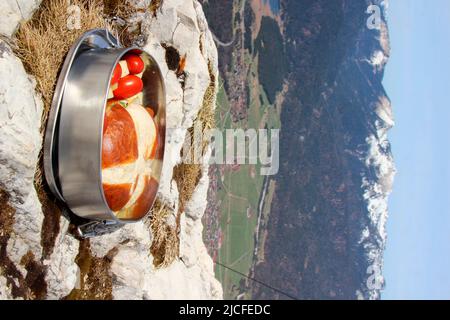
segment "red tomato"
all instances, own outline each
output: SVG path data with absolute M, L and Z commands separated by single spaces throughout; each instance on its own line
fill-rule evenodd
M 138 77 L 134 75 L 129 75 L 122 78 L 118 81 L 118 85 L 117 89 L 113 91 L 114 97 L 117 99 L 127 99 L 137 94 L 142 91 L 143 87 L 143 83 L 141 79 Z
M 142 50 L 138 49 L 135 49 L 131 50 L 127 53 L 139 55 L 142 54 Z
M 123 59 L 124 60 L 128 63 L 127 64 L 130 74 L 137 74 L 141 73 L 144 69 L 144 63 L 142 59 L 138 55 L 132 54 L 126 54 Z
M 122 72 L 122 68 L 121 68 L 120 64 L 117 64 L 113 72 L 113 74 L 111 80 L 111 85 L 112 85 L 118 82 L 118 81 L 121 77 Z

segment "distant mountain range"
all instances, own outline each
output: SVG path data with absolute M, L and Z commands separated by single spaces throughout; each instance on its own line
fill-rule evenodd
M 264 69 L 260 74 L 262 84 L 269 98 L 271 89 L 280 90 L 282 81 L 288 85 L 281 107 L 280 171 L 272 180 L 276 186 L 269 217 L 264 226 L 264 240 L 256 239 L 264 254 L 262 258 L 256 256 L 250 274 L 254 277 L 287 294 L 286 295 L 252 281 L 243 283 L 240 289 L 254 299 L 267 299 L 292 297 L 303 299 L 378 299 L 385 283 L 382 276 L 383 256 L 386 241 L 387 199 L 391 191 L 395 170 L 387 133 L 394 123 L 390 101 L 382 85 L 384 70 L 390 52 L 386 13 L 387 1 L 321 0 L 281 0 L 279 27 L 285 44 L 267 57 L 261 54 L 259 64 L 270 64 L 277 53 L 283 56 L 282 66 L 273 69 L 268 74 L 273 74 L 271 81 L 264 81 Z M 366 12 L 371 4 L 379 7 L 381 16 L 379 27 L 374 29 L 368 27 L 367 22 L 373 11 Z M 230 70 L 230 48 L 223 48 L 219 51 L 221 58 L 221 70 Z M 263 47 L 256 39 L 252 45 L 259 51 L 274 50 L 267 38 L 260 34 L 257 39 L 264 39 Z M 225 23 L 221 21 L 223 35 L 232 36 Z M 213 21 L 211 28 L 217 30 L 218 21 Z M 213 17 L 206 11 L 210 25 Z M 280 79 L 277 86 L 273 79 Z

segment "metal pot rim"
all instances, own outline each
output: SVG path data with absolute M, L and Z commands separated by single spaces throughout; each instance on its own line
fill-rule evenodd
M 126 53 L 133 50 L 138 49 L 147 55 L 152 61 L 156 62 L 154 58 L 144 50 L 137 47 L 124 48 L 114 36 L 105 29 L 93 29 L 83 34 L 74 44 L 69 51 L 65 60 L 58 79 L 53 98 L 46 131 L 44 145 L 44 164 L 45 176 L 50 189 L 58 199 L 65 203 L 67 203 L 63 195 L 59 181 L 57 168 L 53 167 L 58 160 L 56 152 L 57 145 L 55 139 L 59 133 L 58 129 L 59 125 L 59 116 L 67 81 L 72 67 L 77 57 L 85 52 L 89 49 L 116 49 L 121 50 L 117 56 L 114 64 L 112 64 L 106 89 L 103 96 L 102 115 L 102 119 L 104 119 L 108 97 L 109 85 L 115 66 Z M 141 217 L 136 219 L 121 219 L 117 217 L 107 204 L 105 194 L 101 187 L 99 191 L 105 207 L 105 219 L 92 218 L 87 215 L 81 215 L 82 217 L 94 220 L 110 221 L 114 221 L 121 224 L 133 223 L 141 220 L 148 215 L 151 210 Z M 101 150 L 103 135 L 102 136 L 104 121 L 99 122 L 100 137 L 99 150 L 98 149 L 100 159 L 97 170 L 100 174 L 98 178 L 101 185 L 102 177 L 102 148 Z M 157 68 L 161 82 L 162 88 L 164 93 L 164 82 L 159 68 Z M 158 174 L 158 186 L 161 175 L 161 170 Z M 154 198 L 152 205 L 153 206 L 155 200 Z
M 53 153 L 55 152 L 54 138 L 57 133 L 57 122 L 65 86 L 70 70 L 76 57 L 80 53 L 82 45 L 88 45 L 87 40 L 89 37 L 96 36 L 101 38 L 108 42 L 111 47 L 119 47 L 120 45 L 116 38 L 105 29 L 93 29 L 86 32 L 76 40 L 76 41 L 69 50 L 64 61 L 62 68 L 57 80 L 49 114 L 48 117 L 44 140 L 44 151 L 43 155 L 44 171 L 45 177 L 50 189 L 53 193 L 60 201 L 65 202 L 56 180 L 56 173 L 54 169 L 54 164 L 55 158 Z M 95 45 L 94 41 L 91 45 Z

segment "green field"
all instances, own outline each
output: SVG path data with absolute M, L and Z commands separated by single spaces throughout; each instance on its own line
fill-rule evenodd
M 223 241 L 221 249 L 219 250 L 218 261 L 230 267 L 246 274 L 248 272 L 252 262 L 254 246 L 254 241 L 253 236 L 257 220 L 257 208 L 260 186 L 259 179 L 250 179 L 250 166 L 242 166 L 241 170 L 234 172 L 229 172 L 225 173 L 221 191 L 219 193 L 219 198 L 221 202 L 221 219 L 220 224 L 223 235 Z M 241 279 L 240 275 L 218 266 L 217 269 L 217 275 L 223 284 L 225 297 L 235 297 L 236 293 L 233 289 L 234 286 L 238 286 Z M 249 209 L 252 213 L 249 218 L 246 213 Z
M 222 234 L 222 245 L 218 252 L 217 261 L 244 274 L 248 274 L 252 265 L 254 249 L 255 248 L 254 235 L 257 222 L 258 202 L 263 185 L 264 177 L 260 175 L 259 164 L 255 165 L 242 165 L 237 169 L 233 170 L 228 166 L 222 177 L 218 177 L 220 186 L 217 195 L 217 200 L 220 204 L 220 227 Z M 228 98 L 221 84 L 217 100 L 216 118 L 218 127 L 222 129 L 235 128 L 257 129 L 266 127 L 273 128 L 280 128 L 279 116 L 274 107 L 270 105 L 262 87 L 257 80 L 258 75 L 257 58 L 256 56 L 251 65 L 247 81 L 247 85 L 250 91 L 250 102 L 248 112 L 248 120 L 232 123 L 230 112 L 230 106 Z M 235 298 L 239 292 L 239 287 L 242 276 L 216 264 L 216 275 L 223 285 L 225 298 Z

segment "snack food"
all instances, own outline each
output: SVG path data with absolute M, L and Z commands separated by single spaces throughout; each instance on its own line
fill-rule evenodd
M 143 91 L 145 84 L 142 80 L 146 68 L 149 62 L 137 50 L 126 54 L 116 66 L 112 74 L 108 100 L 104 117 L 102 151 L 102 182 L 104 195 L 110 209 L 119 219 L 139 219 L 149 211 L 153 203 L 159 182 L 152 176 L 155 166 L 160 166 L 160 160 L 155 158 L 159 143 L 159 132 L 154 118 L 158 116 L 152 108 L 143 104 L 145 99 Z
M 135 75 L 128 75 L 124 77 L 123 77 L 118 80 L 117 87 L 113 92 L 114 98 L 121 100 L 126 99 L 127 99 L 136 95 L 141 92 L 143 88 L 143 84 L 142 79 Z
M 128 69 L 131 74 L 140 74 L 144 69 L 145 65 L 142 59 L 139 55 L 131 53 L 124 55 L 124 60 L 126 61 Z

